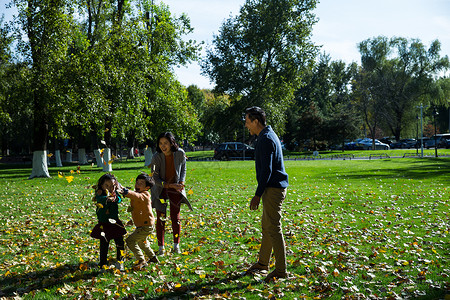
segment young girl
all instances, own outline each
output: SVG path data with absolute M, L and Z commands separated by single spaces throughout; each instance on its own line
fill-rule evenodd
M 124 244 L 123 237 L 126 233 L 125 227 L 118 217 L 118 205 L 122 200 L 121 196 L 116 191 L 118 187 L 118 183 L 115 177 L 111 174 L 103 174 L 95 187 L 96 212 L 98 220 L 98 224 L 93 229 L 90 236 L 100 240 L 100 258 L 99 267 L 101 268 L 107 264 L 107 257 L 110 240 L 114 239 L 116 245 L 117 259 L 116 267 L 121 270 L 123 270 L 123 263 L 121 263 L 123 258 Z

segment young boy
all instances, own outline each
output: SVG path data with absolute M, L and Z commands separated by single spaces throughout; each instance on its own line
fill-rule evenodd
M 126 238 L 126 243 L 129 248 L 134 254 L 138 261 L 133 269 L 140 270 L 146 266 L 150 262 L 158 263 L 159 261 L 150 247 L 146 237 L 155 232 L 155 219 L 152 210 L 151 196 L 149 190 L 154 184 L 154 179 L 144 173 L 137 176 L 135 186 L 135 191 L 131 191 L 125 188 L 122 188 L 122 194 L 126 197 L 131 199 L 130 204 L 133 221 L 136 227 L 135 231 Z M 150 259 L 146 263 L 142 249 Z

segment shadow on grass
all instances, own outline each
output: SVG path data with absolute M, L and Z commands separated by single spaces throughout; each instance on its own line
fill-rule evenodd
M 209 282 L 200 281 L 164 292 L 163 292 L 156 296 L 151 296 L 144 294 L 134 295 L 138 298 L 151 299 L 190 299 L 194 297 L 211 296 L 227 294 L 233 294 L 233 292 L 238 292 L 243 290 L 250 284 L 257 284 L 257 281 L 253 279 L 248 283 L 237 281 L 242 278 L 254 276 L 243 272 L 238 274 L 234 273 L 228 275 L 222 278 L 212 276 Z
M 383 178 L 390 179 L 394 178 L 421 179 L 434 178 L 432 177 L 450 176 L 450 159 L 446 158 L 445 159 L 428 158 L 413 161 L 393 160 L 378 161 L 382 163 L 384 162 L 389 163 L 389 168 L 383 168 L 382 166 L 378 169 L 369 168 L 366 170 L 351 170 L 347 173 L 343 172 L 339 175 L 345 176 L 346 179 L 376 178 Z M 334 173 L 332 177 L 336 177 Z
M 36 271 L 23 274 L 16 274 L 14 273 L 4 277 L 0 281 L 0 297 L 11 297 L 39 290 L 52 288 L 56 286 L 73 283 L 79 280 L 89 280 L 101 273 L 98 269 L 91 268 L 90 271 L 81 271 L 80 263 L 73 265 L 63 265 L 58 267 L 40 271 Z

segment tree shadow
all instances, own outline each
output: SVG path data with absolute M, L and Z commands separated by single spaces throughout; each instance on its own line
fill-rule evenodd
M 49 289 L 55 286 L 73 283 L 79 280 L 86 280 L 91 279 L 101 273 L 100 270 L 96 268 L 88 268 L 86 264 L 67 264 L 61 266 L 40 271 L 35 271 L 23 274 L 16 274 L 14 273 L 3 277 L 0 281 L 0 297 L 11 297 L 44 289 Z
M 375 178 L 384 178 L 388 179 L 399 178 L 403 178 L 416 180 L 440 177 L 450 177 L 450 159 L 443 159 L 430 158 L 426 159 L 421 159 L 413 162 L 411 167 L 411 161 L 402 161 L 401 159 L 391 160 L 384 160 L 391 165 L 388 169 L 382 167 L 378 170 L 371 169 L 358 171 L 358 170 L 353 169 L 348 173 L 342 173 L 339 175 L 345 176 L 346 179 Z M 328 178 L 335 177 L 335 174 L 328 176 L 323 176 Z M 394 162 L 395 167 L 391 167 Z
M 246 283 L 239 282 L 232 284 L 232 282 L 248 276 L 254 276 L 251 274 L 247 274 L 244 272 L 238 273 L 234 272 L 224 277 L 218 277 L 212 276 L 206 277 L 210 280 L 206 282 L 201 280 L 191 284 L 177 288 L 173 288 L 156 296 L 150 296 L 143 293 L 134 296 L 138 298 L 149 299 L 172 299 L 176 297 L 178 299 L 190 299 L 194 297 L 221 295 L 240 291 L 249 285 Z M 250 282 L 250 284 L 256 284 L 259 282 L 253 278 Z

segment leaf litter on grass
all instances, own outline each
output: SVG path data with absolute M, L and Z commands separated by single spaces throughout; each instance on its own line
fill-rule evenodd
M 163 257 L 159 265 L 151 265 L 145 271 L 135 272 L 127 267 L 124 273 L 110 267 L 102 274 L 96 267 L 98 256 L 98 241 L 89 238 L 89 232 L 96 223 L 91 190 L 84 188 L 96 182 L 78 177 L 69 183 L 65 179 L 26 181 L 19 183 L 3 181 L 8 188 L 2 196 L 0 252 L 4 258 L 0 266 L 2 293 L 9 296 L 13 291 L 27 297 L 46 294 L 86 298 L 104 296 L 122 298 L 130 295 L 146 297 L 185 295 L 191 298 L 239 298 L 271 298 L 292 297 L 313 299 L 328 298 L 415 298 L 448 289 L 448 269 L 449 191 L 443 183 L 425 180 L 373 178 L 369 180 L 351 180 L 341 172 L 334 178 L 323 176 L 302 176 L 302 170 L 291 167 L 291 184 L 284 206 L 283 223 L 288 253 L 287 259 L 291 276 L 287 282 L 281 280 L 270 285 L 261 282 L 265 275 L 241 276 L 242 271 L 256 260 L 261 235 L 260 220 L 261 209 L 257 212 L 249 212 L 248 202 L 255 188 L 254 173 L 250 162 L 241 168 L 233 164 L 228 168 L 221 166 L 221 173 L 210 170 L 210 176 L 196 176 L 205 166 L 198 162 L 190 177 L 191 201 L 196 209 L 192 212 L 182 209 L 182 254 Z M 133 171 L 119 171 L 114 174 L 120 178 L 135 178 Z M 124 204 L 121 208 L 121 219 L 129 220 Z M 170 243 L 171 226 L 168 218 L 166 238 Z M 127 252 L 128 265 L 134 258 Z M 112 245 L 109 257 L 116 251 Z M 134 229 L 130 226 L 126 228 L 130 232 Z M 151 245 L 156 245 L 154 236 Z

